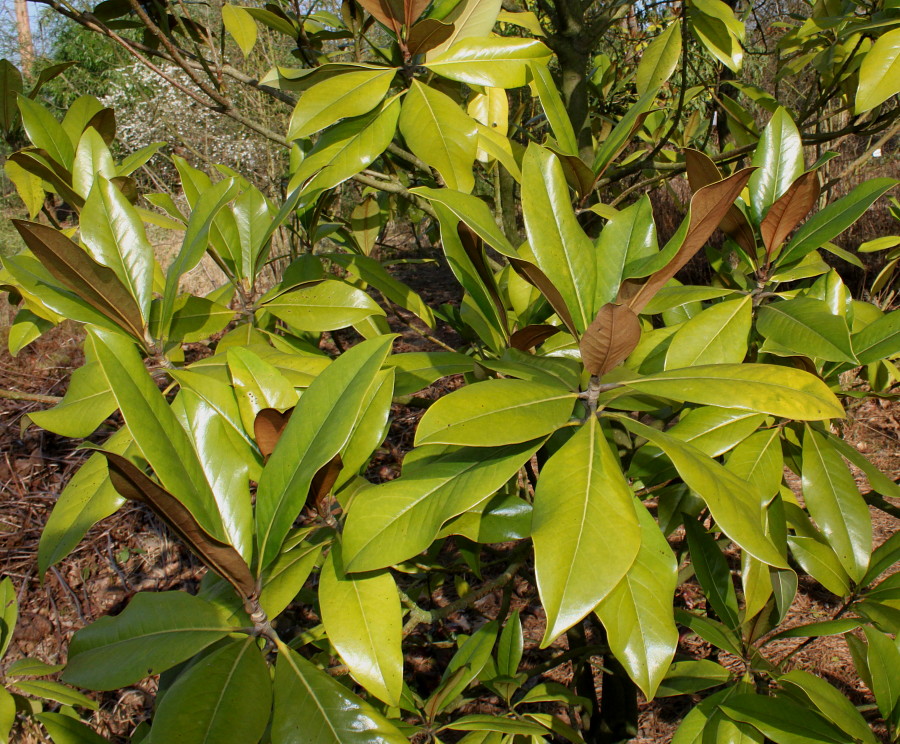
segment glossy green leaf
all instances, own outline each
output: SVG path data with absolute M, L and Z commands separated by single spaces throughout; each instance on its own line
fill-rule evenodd
M 456 719 L 442 728 L 447 730 L 468 731 L 495 731 L 507 734 L 527 736 L 540 736 L 547 733 L 546 729 L 542 726 L 523 720 L 483 714 L 473 714 Z
M 694 572 L 708 602 L 723 623 L 731 629 L 736 629 L 740 622 L 737 598 L 728 563 L 715 539 L 694 518 L 687 518 L 683 521 Z
M 73 147 L 77 146 L 89 122 L 99 113 L 103 110 L 103 105 L 96 97 L 89 95 L 82 95 L 73 101 L 64 115 L 61 125 L 72 143 Z
M 23 81 L 21 73 L 16 66 L 6 59 L 1 59 L 0 64 L 0 130 L 11 131 L 14 127 L 18 117 L 17 100 L 17 94 L 23 93 Z
M 682 45 L 681 20 L 669 24 L 647 47 L 642 55 L 636 71 L 636 85 L 639 96 L 650 90 L 658 90 L 671 76 L 678 64 L 681 55 Z
M 9 577 L 4 577 L 0 582 L 0 657 L 4 656 L 9 647 L 18 618 L 18 604 L 14 585 Z
M 900 311 L 896 310 L 885 315 L 868 325 L 852 337 L 852 345 L 858 360 L 863 364 L 869 364 L 879 360 L 888 358 L 900 353 Z
M 12 729 L 16 722 L 16 702 L 12 695 L 4 688 L 0 686 L 0 742 L 7 744 Z M 0 99 L 1 104 L 3 99 Z
M 167 269 L 165 287 L 160 314 L 160 322 L 163 336 L 167 332 L 170 324 L 181 276 L 196 266 L 209 246 L 210 232 L 215 218 L 228 202 L 236 196 L 240 187 L 235 179 L 224 179 L 202 191 L 193 207 L 181 246 L 175 258 Z
M 470 193 L 474 186 L 474 177 L 472 169 L 477 147 L 477 134 L 475 121 L 459 108 L 457 104 L 445 94 L 414 79 L 405 98 L 399 120 L 399 129 L 411 151 L 424 162 L 436 169 L 450 189 Z
M 22 122 L 28 138 L 34 146 L 44 151 L 57 163 L 67 169 L 72 167 L 75 152 L 73 144 L 58 121 L 41 104 L 26 97 L 19 95 L 17 99 L 18 106 L 22 116 Z
M 272 686 L 268 667 L 253 636 L 228 642 L 182 672 L 163 697 L 154 716 L 152 730 L 154 740 L 201 744 L 217 741 L 226 741 L 236 744 L 256 744 L 266 729 L 272 704 Z
M 743 409 L 798 420 L 818 420 L 844 417 L 843 409 L 835 396 L 822 381 L 810 374 L 797 369 L 763 364 L 719 364 L 667 371 L 637 379 L 622 380 L 621 384 L 637 392 L 655 395 L 673 400 L 716 406 Z
M 832 548 L 824 542 L 817 541 L 814 537 L 797 535 L 790 535 L 787 539 L 792 554 L 802 569 L 829 591 L 838 596 L 843 597 L 850 593 L 850 578 Z
M 408 395 L 419 391 L 445 376 L 470 372 L 474 366 L 472 358 L 460 353 L 450 352 L 409 352 L 390 356 L 386 363 L 394 367 L 396 376 L 395 395 Z
M 248 188 L 238 196 L 231 208 L 240 244 L 239 276 L 252 281 L 255 277 L 257 265 L 265 254 L 271 235 L 270 228 L 279 224 L 268 201 L 257 188 Z
M 663 450 L 675 466 L 684 482 L 705 501 L 718 527 L 746 551 L 767 564 L 783 568 L 787 567 L 784 559 L 762 529 L 762 497 L 750 484 L 737 477 L 721 465 L 692 446 L 638 422 L 624 417 L 616 417 L 634 434 L 644 437 Z
M 342 355 L 319 374 L 302 397 L 267 464 L 260 479 L 256 497 L 257 540 L 259 548 L 259 570 L 265 568 L 277 557 L 283 540 L 306 500 L 312 480 L 318 471 L 344 448 L 353 430 L 361 402 L 366 398 L 389 351 L 393 336 L 385 336 L 360 343 Z
M 594 610 L 606 629 L 610 649 L 648 700 L 652 699 L 672 660 L 678 640 L 678 632 L 674 622 L 671 599 L 677 586 L 677 561 L 654 519 L 640 502 L 634 501 L 641 528 L 641 546 L 634 563 L 620 582 Z
M 293 174 L 287 192 L 292 193 L 296 188 L 303 195 L 334 187 L 366 168 L 383 153 L 394 137 L 401 109 L 400 98 L 395 95 L 370 113 L 343 121 L 324 132 Z
M 431 720 L 438 713 L 451 705 L 456 699 L 482 672 L 491 659 L 491 653 L 497 637 L 498 625 L 496 620 L 483 624 L 471 636 L 464 640 L 448 664 L 442 677 L 442 682 L 427 701 L 423 710 Z
M 391 276 L 380 262 L 366 256 L 342 254 L 327 254 L 327 259 L 347 269 L 353 274 L 382 293 L 388 300 L 413 313 L 431 328 L 435 328 L 435 319 L 432 311 L 419 295 L 408 286 Z
M 419 423 L 416 433 L 416 445 L 431 444 L 456 444 L 465 446 L 488 447 L 523 442 L 547 435 L 566 424 L 571 414 L 576 395 L 561 387 L 552 387 L 545 384 L 513 379 L 501 379 L 486 381 L 464 387 L 440 399 L 430 407 Z
M 744 24 L 736 19 L 732 8 L 721 0 L 695 0 L 691 3 L 689 17 L 691 27 L 700 42 L 720 61 L 736 74 L 742 66 L 743 52 L 741 45 L 744 35 Z
M 163 487 L 183 503 L 207 533 L 221 540 L 226 539 L 221 518 L 208 482 L 189 438 L 144 366 L 135 348 L 122 337 L 100 329 L 90 329 L 89 333 L 95 345 L 97 360 L 136 445 L 150 464 Z
M 4 164 L 4 170 L 8 178 L 15 186 L 18 194 L 27 209 L 29 219 L 34 219 L 40 211 L 43 205 L 45 194 L 41 177 L 22 167 L 18 162 L 8 159 Z
M 719 621 L 709 618 L 704 615 L 697 615 L 688 611 L 676 608 L 674 614 L 678 624 L 683 625 L 691 630 L 701 638 L 717 648 L 738 656 L 742 656 L 742 646 L 740 637 L 735 631 L 731 630 Z
M 777 261 L 778 266 L 786 266 L 800 259 L 838 236 L 858 219 L 882 195 L 897 184 L 898 180 L 890 178 L 880 178 L 866 181 L 856 187 L 846 196 L 830 204 L 807 221 L 794 235 L 783 249 Z
M 369 692 L 389 705 L 398 707 L 403 684 L 402 617 L 400 601 L 395 582 L 389 571 L 385 571 L 348 575 L 344 573 L 340 544 L 335 543 L 332 547 L 320 573 L 319 598 L 322 620 L 329 639 L 349 669 L 351 676 Z
M 187 659 L 234 630 L 226 620 L 223 610 L 195 596 L 176 592 L 137 593 L 122 613 L 114 617 L 107 616 L 76 632 L 69 648 L 69 659 L 62 678 L 68 683 L 95 690 L 110 690 L 130 685 L 148 676 L 162 672 Z
M 384 310 L 366 293 L 346 283 L 335 280 L 326 280 L 319 283 L 294 290 L 280 295 L 262 306 L 267 311 L 298 329 L 307 331 L 318 332 L 343 328 L 354 324 L 374 315 L 384 316 Z
M 626 146 L 642 123 L 656 100 L 658 89 L 650 88 L 634 103 L 628 109 L 596 151 L 592 165 L 593 171 L 598 179 Z
M 700 659 L 675 662 L 671 665 L 657 692 L 657 696 L 661 697 L 693 693 L 708 689 L 726 683 L 731 677 L 731 673 L 728 669 L 709 659 Z
M 855 363 L 847 321 L 842 317 L 832 314 L 824 301 L 805 297 L 766 304 L 760 308 L 757 327 L 762 336 L 782 347 L 814 359 Z
M 125 501 L 115 490 L 109 479 L 106 457 L 99 453 L 92 454 L 68 482 L 57 500 L 42 532 L 38 550 L 38 567 L 41 575 L 69 554 L 93 525 L 115 512 Z M 124 428 L 104 443 L 105 450 L 123 454 L 131 443 L 130 434 Z
M 717 303 L 696 315 L 681 326 L 675 334 L 666 356 L 665 369 L 673 369 L 712 364 L 740 364 L 747 354 L 748 342 L 752 320 L 752 298 L 748 295 L 739 299 Z
M 316 564 L 323 546 L 301 542 L 300 544 L 282 552 L 263 574 L 261 583 L 260 604 L 269 618 L 275 618 L 292 602 L 303 586 Z
M 558 290 L 572 315 L 577 331 L 582 332 L 590 324 L 599 308 L 593 305 L 596 294 L 596 257 L 592 243 L 579 224 L 571 207 L 568 186 L 558 158 L 549 150 L 532 144 L 526 152 L 523 162 L 522 205 L 526 230 L 537 265 Z
M 498 673 L 502 676 L 513 677 L 516 673 L 522 658 L 524 646 L 524 640 L 522 626 L 518 610 L 513 610 L 507 619 L 497 644 L 497 663 Z
M 62 713 L 43 712 L 35 715 L 36 720 L 40 721 L 49 734 L 53 744 L 109 744 L 107 739 L 94 732 L 90 727 L 78 720 Z
M 66 437 L 80 438 L 88 436 L 95 431 L 100 424 L 116 410 L 117 406 L 115 398 L 97 362 L 91 362 L 78 368 L 72 373 L 69 386 L 62 401 L 52 408 L 29 413 L 29 417 L 36 425 Z
M 72 187 L 82 197 L 86 199 L 98 177 L 110 180 L 119 175 L 110 150 L 103 138 L 92 126 L 83 133 L 78 142 L 72 167 Z
M 257 28 L 252 16 L 244 8 L 226 3 L 222 5 L 221 13 L 223 25 L 238 45 L 245 58 L 249 55 L 255 45 L 257 38 Z
M 488 37 L 496 22 L 501 9 L 501 0 L 462 0 L 454 4 L 449 12 L 435 14 L 433 10 L 429 15 L 448 24 L 452 24 L 454 28 L 453 32 L 448 39 L 428 53 L 426 59 L 433 58 L 452 46 L 458 41 L 468 38 Z
M 366 488 L 356 494 L 350 508 L 343 534 L 343 553 L 346 569 L 353 571 L 368 571 L 396 564 L 426 549 L 436 537 L 443 523 L 482 502 L 509 480 L 534 453 L 540 443 L 532 441 L 490 448 L 476 447 L 449 448 L 438 446 L 421 447 L 406 456 L 401 477 L 380 485 Z
M 859 581 L 866 572 L 872 547 L 872 523 L 868 507 L 860 494 L 854 479 L 839 453 L 822 434 L 807 425 L 803 438 L 803 460 L 802 475 L 804 499 L 810 514 L 824 534 L 849 576 L 855 581 Z
M 424 187 L 417 187 L 411 191 L 429 200 L 444 205 L 461 221 L 470 227 L 483 241 L 503 255 L 512 258 L 520 258 L 519 253 L 513 246 L 498 226 L 492 215 L 490 208 L 485 201 L 473 195 L 445 188 L 439 189 Z
M 855 706 L 850 702 L 846 696 L 820 677 L 803 670 L 796 669 L 778 679 L 779 685 L 799 689 L 817 709 L 819 713 L 857 741 L 875 744 L 876 740 L 871 729 Z
M 596 292 L 595 301 L 597 308 L 615 300 L 622 279 L 627 278 L 625 272 L 626 266 L 656 254 L 658 249 L 656 229 L 649 197 L 644 195 L 634 204 L 620 211 L 608 221 L 595 242 L 596 257 Z
M 804 171 L 803 147 L 799 131 L 785 108 L 779 108 L 772 117 L 763 132 L 751 163 L 758 168 L 752 175 L 748 184 L 750 195 L 750 208 L 755 220 L 760 223 L 771 205 L 790 188 L 793 183 Z
M 538 95 L 542 107 L 558 144 L 567 153 L 573 155 L 578 154 L 578 145 L 572 124 L 551 73 L 546 64 L 531 62 L 529 66 L 533 83 Z
M 291 116 L 287 134 L 287 140 L 300 139 L 331 125 L 344 118 L 360 116 L 371 111 L 383 100 L 388 91 L 396 72 L 396 68 L 377 68 L 350 71 L 315 84 L 302 94 Z
M 829 635 L 837 635 L 846 633 L 858 627 L 864 622 L 860 619 L 848 618 L 842 618 L 838 620 L 817 622 L 794 627 L 780 632 L 772 636 L 771 640 L 778 638 L 811 638 Z
M 559 635 L 591 612 L 620 582 L 635 561 L 641 546 L 641 528 L 634 510 L 633 494 L 622 472 L 619 459 L 609 445 L 596 417 L 591 417 L 544 465 L 534 494 L 533 536 L 535 556 L 535 572 L 541 601 L 547 616 L 547 625 L 541 646 L 546 647 Z
M 846 735 L 819 715 L 782 697 L 768 697 L 760 695 L 741 695 L 730 698 L 720 706 L 729 718 L 752 725 L 777 744 L 837 744 L 846 742 Z
M 245 431 L 253 431 L 255 418 L 261 409 L 270 408 L 284 411 L 292 407 L 297 403 L 298 397 L 291 383 L 273 366 L 248 349 L 240 347 L 230 347 L 226 353 L 232 384 Z
M 868 645 L 866 658 L 871 679 L 871 688 L 882 717 L 896 727 L 898 714 L 900 714 L 900 651 L 890 637 L 870 626 L 863 627 Z
M 274 708 L 271 729 L 272 744 L 385 744 L 407 744 L 407 738 L 374 708 L 291 649 L 282 645 L 279 649 L 274 681 Z
M 778 428 L 756 432 L 737 445 L 726 461 L 726 467 L 737 476 L 753 484 L 764 497 L 772 496 L 777 493 L 782 480 L 784 464 Z
M 869 111 L 900 92 L 900 28 L 888 31 L 879 37 L 865 55 L 859 70 L 859 84 L 856 93 L 854 112 L 860 114 Z
M 98 262 L 111 268 L 122 283 L 127 287 L 137 303 L 145 322 L 149 319 L 154 267 L 153 249 L 147 238 L 142 221 L 135 209 L 118 188 L 99 174 L 88 196 L 81 214 L 80 225 L 81 236 L 90 253 Z
M 38 680 L 18 680 L 13 683 L 20 693 L 33 697 L 57 702 L 63 705 L 83 707 L 93 710 L 99 710 L 99 704 L 81 693 L 63 684 L 50 680 L 36 679 Z
M 527 72 L 530 64 L 546 66 L 552 53 L 540 40 L 525 38 L 491 36 L 487 37 L 470 37 L 458 41 L 442 53 L 428 56 L 425 67 L 440 76 L 470 85 L 500 88 L 516 88 L 525 85 Z

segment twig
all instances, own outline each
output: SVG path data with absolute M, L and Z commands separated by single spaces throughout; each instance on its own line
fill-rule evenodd
M 0 389 L 0 398 L 43 403 L 57 404 L 63 399 L 62 397 L 37 394 L 11 390 Z
M 62 576 L 56 566 L 52 566 L 49 568 L 59 583 L 64 592 L 69 598 L 81 623 L 87 625 L 87 621 L 83 612 L 80 601 L 75 593 Z

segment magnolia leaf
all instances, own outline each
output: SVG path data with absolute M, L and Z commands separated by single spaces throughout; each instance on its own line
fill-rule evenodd
M 373 110 L 385 97 L 396 72 L 396 68 L 378 68 L 350 71 L 315 84 L 303 93 L 291 116 L 286 137 L 289 141 L 304 138 L 344 118 L 360 116 Z
M 639 313 L 659 290 L 682 268 L 705 243 L 731 208 L 735 199 L 740 193 L 753 173 L 753 169 L 746 168 L 723 180 L 701 188 L 693 195 L 687 220 L 687 229 L 682 242 L 669 262 L 646 281 L 627 302 L 635 313 Z
M 274 687 L 275 692 L 271 734 L 272 744 L 394 744 L 408 744 L 408 739 L 373 707 L 356 696 L 343 685 L 286 646 L 280 644 L 275 668 Z
M 365 292 L 344 282 L 335 280 L 327 280 L 311 285 L 307 285 L 280 295 L 260 307 L 300 330 L 318 332 L 348 327 L 374 315 L 385 316 L 384 310 Z
M 424 54 L 445 42 L 453 34 L 454 26 L 432 18 L 426 18 L 415 23 L 408 32 L 406 42 L 408 51 L 411 55 Z
M 510 348 L 518 349 L 522 351 L 528 351 L 538 346 L 552 336 L 559 332 L 560 329 L 555 326 L 549 325 L 530 325 L 519 329 L 510 335 L 509 342 Z
M 222 5 L 221 11 L 223 26 L 234 39 L 244 56 L 248 57 L 257 40 L 257 28 L 252 16 L 244 8 L 226 3 Z
M 799 131 L 790 116 L 784 108 L 778 108 L 763 132 L 751 164 L 757 168 L 748 182 L 751 210 L 757 222 L 761 222 L 763 217 L 771 205 L 788 190 L 791 185 L 804 173 L 803 145 Z
M 424 66 L 440 76 L 471 85 L 499 88 L 516 88 L 525 85 L 527 72 L 530 64 L 534 63 L 546 65 L 552 55 L 551 50 L 538 40 L 512 37 L 495 37 L 479 38 L 473 37 L 460 40 L 444 52 L 430 57 Z
M 672 601 L 677 585 L 677 561 L 655 520 L 641 503 L 635 500 L 634 505 L 641 528 L 641 545 L 634 562 L 618 585 L 594 609 L 605 628 L 610 649 L 648 700 L 652 698 L 670 666 L 679 637 L 673 614 Z
M 457 104 L 445 94 L 414 79 L 404 101 L 399 120 L 399 129 L 411 151 L 426 163 L 436 169 L 450 189 L 470 193 L 474 186 L 473 164 L 477 148 L 477 135 L 476 122 L 459 108 Z
M 191 657 L 235 630 L 222 609 L 202 599 L 182 591 L 137 593 L 119 615 L 105 617 L 76 632 L 69 647 L 69 658 L 62 678 L 68 683 L 95 690 L 112 690 L 128 686 L 144 678 L 164 671 Z
M 665 368 L 672 369 L 722 363 L 740 364 L 747 354 L 752 320 L 752 297 L 747 295 L 739 299 L 717 303 L 699 313 L 682 325 L 674 335 L 666 355 Z
M 245 561 L 234 547 L 209 535 L 179 500 L 152 480 L 124 457 L 110 452 L 104 452 L 109 464 L 110 478 L 118 493 L 128 499 L 143 502 L 179 536 L 206 565 L 229 582 L 242 598 L 255 597 L 258 592 L 256 584 Z
M 686 148 L 684 152 L 687 171 L 692 193 L 703 187 L 721 180 L 722 176 L 718 168 L 709 156 L 698 150 Z M 731 206 L 721 221 L 719 226 L 722 231 L 731 238 L 751 256 L 755 254 L 756 241 L 753 230 L 744 212 L 736 204 Z
M 579 343 L 580 350 L 585 367 L 591 375 L 602 376 L 622 362 L 636 348 L 641 336 L 641 326 L 637 315 L 626 305 L 608 303 L 601 307 L 593 321 L 585 330 Z
M 783 195 L 773 203 L 760 225 L 760 230 L 767 255 L 771 256 L 783 243 L 794 229 L 802 222 L 817 203 L 820 193 L 820 184 L 817 172 L 811 170 L 797 178 Z
M 12 220 L 15 226 L 32 252 L 55 278 L 98 311 L 136 338 L 143 339 L 143 320 L 140 309 L 130 292 L 121 282 L 113 270 L 96 262 L 79 246 L 57 230 L 39 223 L 20 220 Z
M 428 53 L 426 60 L 432 59 L 446 50 L 458 41 L 467 38 L 480 38 L 489 36 L 496 22 L 502 6 L 502 0 L 461 0 L 452 6 L 452 11 L 437 19 L 454 26 L 454 31 L 448 39 Z
M 256 415 L 254 422 L 254 437 L 260 451 L 264 458 L 268 458 L 272 453 L 286 426 L 293 412 L 293 407 L 283 412 L 270 408 L 263 408 Z
M 405 8 L 406 2 L 403 0 L 358 0 L 359 4 L 380 22 L 393 32 L 399 38 L 401 28 L 405 22 Z
M 647 47 L 642 55 L 636 71 L 636 85 L 638 94 L 642 95 L 650 90 L 657 90 L 669 79 L 676 68 L 681 54 L 682 46 L 681 19 L 669 24 Z
M 533 532 L 536 577 L 541 601 L 547 615 L 547 626 L 541 646 L 546 647 L 560 634 L 583 618 L 614 589 L 634 562 L 641 545 L 641 530 L 634 509 L 633 494 L 622 472 L 619 459 L 610 447 L 596 417 L 592 416 L 543 466 L 534 497 Z
M 395 707 L 399 706 L 403 683 L 402 616 L 400 601 L 396 585 L 389 571 L 346 575 L 344 571 L 340 545 L 336 543 L 332 548 L 324 564 L 320 575 L 319 598 L 322 620 L 329 639 L 350 670 L 351 676 L 368 691 L 389 705 Z
M 153 719 L 153 735 L 156 740 L 196 744 L 218 741 L 234 744 L 256 744 L 266 729 L 272 704 L 272 684 L 268 667 L 254 637 L 229 641 L 181 673 L 159 703 Z
M 856 95 L 854 113 L 860 114 L 870 110 L 900 92 L 900 28 L 888 31 L 878 38 L 866 54 L 859 69 L 859 83 Z
M 487 447 L 523 442 L 547 435 L 564 425 L 570 417 L 576 395 L 565 388 L 516 379 L 490 380 L 467 386 L 443 397 L 429 408 L 421 420 L 416 432 L 416 446 L 427 444 L 452 444 L 468 446 Z

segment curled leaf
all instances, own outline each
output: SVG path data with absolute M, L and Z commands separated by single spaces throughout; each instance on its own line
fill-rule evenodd
M 207 566 L 231 584 L 242 598 L 257 597 L 258 587 L 245 561 L 234 547 L 211 536 L 203 529 L 188 509 L 174 496 L 155 482 L 123 456 L 109 452 L 102 452 L 108 460 L 110 479 L 117 492 L 125 498 L 144 503 L 180 537 Z
M 320 514 L 326 511 L 325 500 L 333 487 L 343 467 L 343 462 L 340 454 L 336 454 L 332 459 L 317 471 L 311 482 L 308 495 L 307 504 L 313 505 Z
M 586 328 L 579 345 L 585 367 L 591 375 L 600 376 L 612 369 L 624 360 L 638 344 L 641 334 L 640 321 L 634 311 L 627 305 L 608 303 L 599 310 L 592 323 Z
M 258 412 L 254 420 L 254 434 L 256 442 L 263 457 L 268 458 L 274 450 L 276 445 L 289 421 L 294 408 L 281 412 L 273 408 L 264 408 Z
M 817 173 L 811 170 L 797 178 L 785 193 L 773 203 L 760 225 L 761 233 L 768 257 L 784 242 L 787 237 L 808 214 L 815 205 L 819 197 L 821 189 Z
M 509 343 L 510 347 L 523 351 L 527 351 L 538 346 L 548 338 L 556 334 L 560 329 L 555 326 L 543 324 L 537 325 L 528 325 L 516 331 L 510 336 Z

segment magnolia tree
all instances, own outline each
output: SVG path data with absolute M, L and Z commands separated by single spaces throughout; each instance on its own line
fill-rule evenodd
M 274 202 L 233 169 L 207 174 L 175 156 L 186 208 L 165 194 L 139 193 L 132 174 L 156 152 L 155 145 L 117 158 L 114 111 L 83 97 L 58 121 L 5 63 L 0 124 L 9 137 L 21 126 L 30 142 L 5 164 L 33 218 L 14 221 L 29 250 L 3 261 L 2 284 L 20 308 L 8 336 L 13 354 L 65 317 L 85 325 L 84 359 L 60 405 L 28 415 L 39 426 L 68 437 L 89 437 L 116 412 L 119 425 L 67 484 L 43 532 L 38 559 L 41 573 L 69 554 L 91 526 L 131 499 L 148 505 L 209 569 L 197 592 L 138 593 L 124 610 L 76 632 L 60 682 L 26 678 L 61 671 L 27 659 L 9 668 L 0 700 L 2 730 L 9 731 L 24 696 L 54 699 L 67 708 L 35 714 L 55 742 L 102 741 L 70 708 L 96 705 L 72 687 L 113 691 L 160 673 L 154 720 L 137 728 L 131 741 L 256 743 L 622 741 L 635 733 L 638 696 L 694 696 L 673 741 L 871 742 L 900 735 L 899 583 L 886 573 L 900 560 L 898 537 L 873 550 L 870 505 L 895 513 L 900 488 L 839 436 L 845 400 L 890 395 L 900 351 L 900 313 L 855 298 L 821 252 L 859 260 L 831 243 L 897 183 L 886 178 L 864 182 L 835 201 L 821 196 L 832 153 L 812 159 L 809 147 L 861 133 L 875 143 L 896 131 L 897 10 L 820 3 L 780 36 L 772 91 L 738 80 L 745 42 L 759 32 L 720 0 L 697 0 L 662 10 L 649 45 L 637 6 L 558 2 L 504 10 L 495 0 L 344 2 L 339 15 L 271 4 L 192 18 L 186 5 L 108 1 L 87 12 L 52 2 L 57 10 L 111 38 L 166 76 L 158 57 L 182 69 L 181 91 L 284 146 L 291 167 L 286 195 Z M 460 305 L 433 307 L 390 274 L 372 251 L 389 214 L 434 224 L 447 264 L 463 288 Z M 877 706 L 862 713 L 837 687 L 790 661 L 812 638 L 841 634 Z M 397 479 L 375 484 L 364 476 L 387 431 L 392 405 L 426 407 Z M 296 42 L 304 67 L 278 67 L 256 80 L 228 62 L 238 51 L 252 55 L 259 24 Z M 692 194 L 679 228 L 660 246 L 646 188 L 686 171 Z M 784 627 L 802 574 L 842 600 L 833 617 L 806 626 Z M 428 337 L 440 322 L 457 329 L 464 345 L 439 351 L 395 353 L 388 313 Z M 292 106 L 285 133 L 233 106 L 228 88 L 241 84 Z M 221 268 L 224 285 L 204 297 L 182 291 L 181 280 L 206 254 Z M 62 196 L 78 214 L 74 229 L 35 220 L 49 191 Z M 675 276 L 701 250 L 712 268 L 708 284 L 684 285 Z M 499 599 L 465 634 L 449 622 L 491 593 Z M 158 264 L 146 225 L 182 246 L 168 266 Z M 341 214 L 330 205 L 352 179 L 374 190 Z M 3 649 L 15 624 L 15 587 L 3 581 Z M 680 633 L 696 634 L 716 650 L 706 659 L 678 647 Z M 435 401 L 418 393 L 451 374 L 466 383 Z M 439 673 L 424 679 L 411 674 L 409 652 L 433 657 Z M 684 607 L 678 589 L 695 579 L 706 601 Z M 546 676 L 569 661 L 574 671 L 567 686 Z M 209 355 L 187 364 L 186 343 L 208 345 Z M 599 38 L 615 31 L 621 44 L 598 53 Z M 116 29 L 144 28 L 142 42 L 124 40 Z M 807 96 L 791 86 L 816 70 Z M 542 637 L 523 635 L 525 612 Z M 866 476 L 861 490 L 849 464 Z

